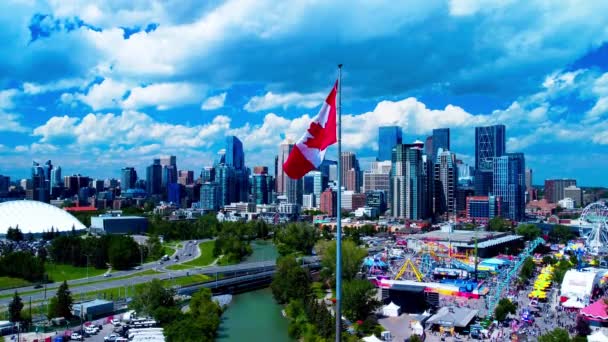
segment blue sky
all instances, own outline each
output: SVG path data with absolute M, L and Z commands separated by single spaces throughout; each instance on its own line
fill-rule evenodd
M 336 1 L 320 3 L 293 0 L 288 2 L 264 1 L 44 1 L 10 0 L 0 3 L 0 153 L 0 173 L 18 178 L 27 176 L 32 160 L 51 160 L 68 174 L 79 172 L 96 178 L 118 177 L 120 168 L 135 165 L 140 175 L 155 156 L 176 154 L 179 168 L 198 171 L 211 163 L 227 135 L 236 135 L 244 142 L 247 165 L 272 165 L 279 143 L 286 138 L 298 139 L 336 79 L 336 63 L 344 63 L 343 94 L 344 150 L 356 152 L 365 168 L 375 155 L 378 125 L 401 125 L 407 140 L 424 139 L 434 127 L 451 127 L 453 151 L 466 162 L 473 163 L 474 126 L 501 123 L 507 125 L 508 151 L 525 153 L 527 166 L 534 168 L 536 184 L 549 177 L 574 177 L 583 185 L 608 185 L 605 175 L 608 168 L 608 30 L 604 27 L 608 2 L 483 0 L 423 1 Z

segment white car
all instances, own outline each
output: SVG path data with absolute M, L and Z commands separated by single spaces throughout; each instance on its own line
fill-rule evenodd
M 111 273 L 106 273 L 105 272 L 104 277 L 111 277 Z
M 119 320 L 117 319 L 112 319 L 111 322 L 111 324 L 115 326 L 116 328 L 116 326 L 120 326 L 121 324 Z
M 85 332 L 91 335 L 96 334 L 100 331 L 99 330 L 97 327 L 89 326 L 87 327 L 85 327 Z
M 70 339 L 71 340 L 77 341 L 81 341 L 83 337 L 79 334 L 74 332 L 74 333 L 71 334 Z
M 113 342 L 115 342 L 119 337 L 119 336 L 115 334 L 112 334 L 104 337 L 104 341 Z

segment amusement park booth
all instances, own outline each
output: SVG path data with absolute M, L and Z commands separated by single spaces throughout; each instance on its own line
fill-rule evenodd
M 434 315 L 429 318 L 426 322 L 427 326 L 431 327 L 432 329 L 453 334 L 456 332 L 461 332 L 467 328 L 478 314 L 478 310 L 451 306 L 449 307 L 443 307 Z
M 603 297 L 592 304 L 584 308 L 580 311 L 580 315 L 588 322 L 590 326 L 595 327 L 608 327 L 608 306 L 604 301 Z
M 408 246 L 420 252 L 424 250 L 428 242 L 438 243 L 446 247 L 450 246 L 458 253 L 474 253 L 477 244 L 478 257 L 482 258 L 490 258 L 498 255 L 508 250 L 513 250 L 523 247 L 523 241 L 521 236 L 501 232 L 497 232 L 454 230 L 438 230 L 416 235 L 415 238 L 408 240 Z
M 385 301 L 385 304 L 393 303 L 400 307 L 400 313 L 421 313 L 429 309 L 429 304 L 427 303 L 425 291 L 425 286 L 421 286 L 406 284 L 393 284 L 388 290 L 388 297 Z

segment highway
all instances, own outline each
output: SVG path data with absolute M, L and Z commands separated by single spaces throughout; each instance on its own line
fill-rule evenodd
M 107 278 L 100 276 L 68 281 L 74 299 L 78 301 L 78 294 L 115 288 L 127 288 L 156 279 L 164 280 L 177 278 L 195 274 L 217 275 L 223 274 L 227 277 L 273 271 L 275 267 L 275 260 L 267 261 L 244 263 L 226 266 L 209 266 L 177 271 L 166 270 L 165 266 L 186 262 L 196 258 L 200 255 L 198 244 L 206 240 L 197 240 L 193 243 L 182 242 L 183 247 L 175 252 L 170 261 L 160 264 L 156 262 L 144 264 L 140 270 L 133 270 L 112 272 L 112 276 Z M 46 292 L 42 289 L 35 289 L 31 286 L 17 289 L 19 293 L 39 291 L 35 293 L 21 295 L 24 301 L 29 301 L 30 297 L 33 302 L 42 301 L 54 296 L 60 283 L 47 284 Z M 162 273 L 148 275 L 136 276 L 124 279 L 115 279 L 121 277 L 126 277 L 147 270 L 156 270 Z M 300 260 L 304 263 L 315 263 L 319 261 L 319 257 L 306 257 Z M 0 306 L 7 305 L 13 298 L 8 297 L 0 298 Z M 0 291 L 0 295 L 12 295 L 16 289 Z M 179 261 L 175 261 L 174 255 L 179 255 Z

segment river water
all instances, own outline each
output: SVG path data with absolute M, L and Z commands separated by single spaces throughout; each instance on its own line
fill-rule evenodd
M 269 288 L 262 289 L 233 296 L 232 301 L 222 316 L 222 320 L 216 341 L 226 342 L 249 341 L 258 341 L 289 342 L 293 340 L 288 337 L 288 323 L 287 319 L 283 318 L 281 312 L 281 306 L 277 305 Z M 271 242 L 261 241 L 254 241 L 252 244 L 253 254 L 245 260 L 249 262 L 271 260 L 275 260 L 278 254 L 275 247 Z

